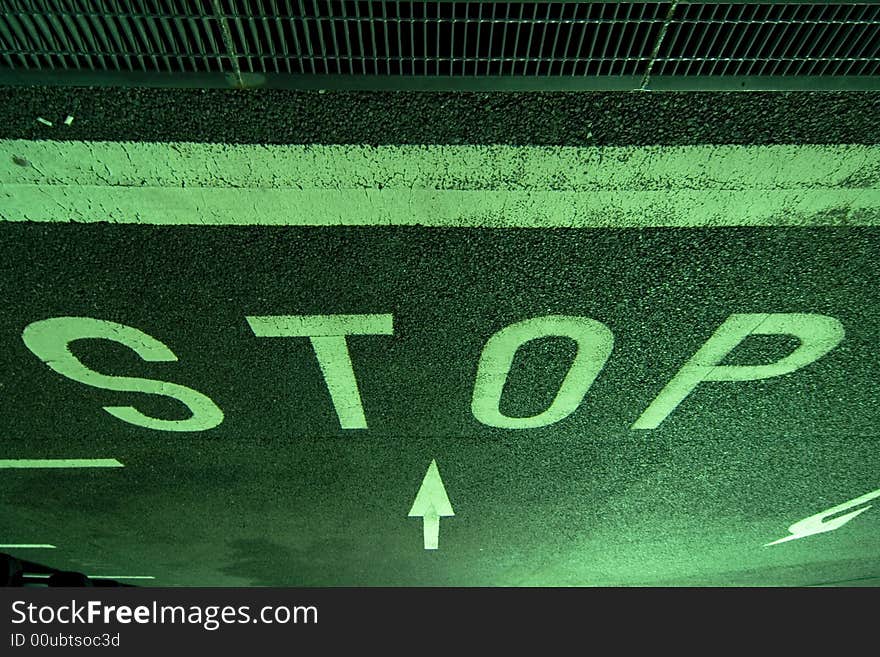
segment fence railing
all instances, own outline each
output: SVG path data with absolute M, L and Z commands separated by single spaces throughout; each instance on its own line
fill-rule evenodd
M 0 5 L 0 83 L 70 83 L 190 86 L 277 86 L 379 88 L 694 88 L 880 88 L 880 2 L 663 2 L 302 0 L 5 0 Z

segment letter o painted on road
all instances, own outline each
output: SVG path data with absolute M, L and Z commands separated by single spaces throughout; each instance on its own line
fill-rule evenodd
M 507 326 L 496 333 L 486 342 L 479 360 L 471 407 L 474 418 L 488 426 L 510 429 L 524 429 L 544 427 L 560 421 L 576 410 L 609 357 L 613 347 L 613 334 L 607 326 L 589 317 L 551 315 L 526 320 Z M 526 342 L 545 337 L 567 337 L 577 341 L 577 353 L 553 401 L 547 409 L 537 415 L 519 418 L 503 415 L 499 408 L 503 390 L 517 351 Z

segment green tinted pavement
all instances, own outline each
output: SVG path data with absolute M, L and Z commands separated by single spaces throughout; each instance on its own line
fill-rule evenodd
M 877 415 L 880 146 L 790 145 L 646 147 L 255 145 L 0 140 L 0 296 L 5 302 L 0 324 L 0 543 L 13 555 L 83 572 L 143 578 L 157 585 L 731 585 L 877 583 L 880 479 Z

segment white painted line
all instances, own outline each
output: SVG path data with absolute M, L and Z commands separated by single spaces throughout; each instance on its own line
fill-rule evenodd
M 115 459 L 7 459 L 5 460 L 0 460 L 0 468 L 11 469 L 40 468 L 108 468 L 125 467 L 122 463 Z
M 360 145 L 274 145 L 36 140 L 0 140 L 0 222 L 101 222 L 155 225 L 409 226 L 433 227 L 522 228 L 586 227 L 607 228 L 761 226 L 880 226 L 880 145 L 722 145 L 594 147 L 435 145 L 366 146 Z M 10 164 L 25 161 L 31 166 Z
M 153 580 L 157 578 L 154 576 L 132 575 L 97 575 L 87 574 L 86 577 L 93 579 L 108 579 L 119 580 L 123 579 L 130 580 Z M 28 574 L 27 576 L 31 578 L 48 579 L 52 574 L 39 573 L 41 574 Z
M 0 549 L 54 549 L 57 547 L 55 545 L 47 544 L 0 544 Z

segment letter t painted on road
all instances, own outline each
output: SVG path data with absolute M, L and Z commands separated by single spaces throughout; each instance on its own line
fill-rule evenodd
M 257 337 L 308 337 L 314 350 L 342 429 L 366 429 L 367 425 L 346 339 L 347 335 L 393 335 L 393 319 L 391 314 L 365 314 L 361 315 L 301 315 L 251 316 L 245 317 Z

